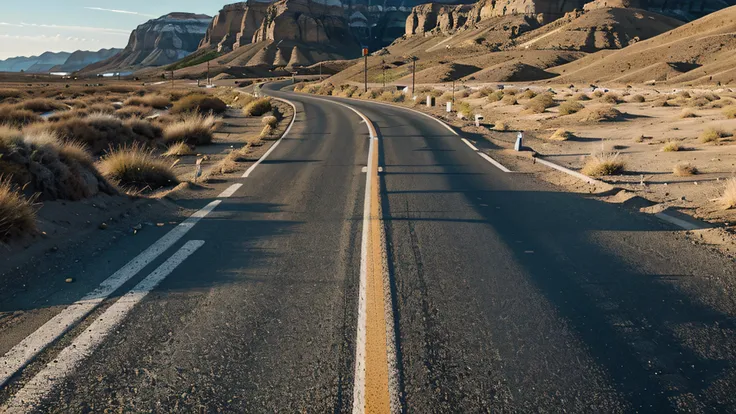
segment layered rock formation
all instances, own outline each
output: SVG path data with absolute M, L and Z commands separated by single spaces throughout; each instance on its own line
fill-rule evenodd
M 680 20 L 689 21 L 697 19 L 714 12 L 736 4 L 735 0 L 678 0 L 674 1 L 660 0 L 595 0 L 585 4 L 585 10 L 591 10 L 600 8 L 621 7 L 642 9 L 674 17 Z
M 135 68 L 167 65 L 186 57 L 197 49 L 212 19 L 209 16 L 189 13 L 171 13 L 160 18 L 151 20 L 137 27 L 131 34 L 128 44 L 122 52 L 106 60 L 87 67 L 84 71 L 112 71 Z
M 88 66 L 109 58 L 121 52 L 123 49 L 112 48 L 108 49 L 101 49 L 98 51 L 76 51 L 72 53 L 64 63 L 64 64 L 53 67 L 50 71 L 59 72 L 73 72 L 78 71 Z

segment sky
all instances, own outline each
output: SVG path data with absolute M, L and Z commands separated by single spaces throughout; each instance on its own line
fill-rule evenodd
M 127 43 L 131 31 L 145 21 L 173 12 L 189 12 L 206 14 L 212 16 L 230 0 L 215 1 L 207 0 L 139 0 L 111 1 L 105 0 L 0 0 L 0 59 L 5 59 L 9 57 L 38 55 L 46 51 L 54 51 L 96 50 L 113 47 L 123 48 Z

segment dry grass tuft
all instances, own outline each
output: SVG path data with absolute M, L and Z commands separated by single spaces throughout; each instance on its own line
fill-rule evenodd
M 730 106 L 725 108 L 722 111 L 724 115 L 725 115 L 727 119 L 736 119 L 736 106 Z
M 177 178 L 169 161 L 157 157 L 150 151 L 139 145 L 131 145 L 122 147 L 109 153 L 103 157 L 98 164 L 99 171 L 106 177 L 124 187 L 129 187 L 139 190 L 149 189 L 153 190 L 178 184 Z
M 597 90 L 593 92 L 593 96 L 596 98 L 601 98 L 604 94 L 605 93 L 601 90 Z
M 698 173 L 698 171 L 696 167 L 689 163 L 681 163 L 673 166 L 673 175 L 681 177 L 694 175 Z
M 553 95 L 549 93 L 544 93 L 539 95 L 538 95 L 526 103 L 524 106 L 527 112 L 534 113 L 543 113 L 546 109 L 551 107 L 555 105 L 555 103 Z
M 548 138 L 549 140 L 558 141 L 565 141 L 569 139 L 574 138 L 574 134 L 566 130 L 562 129 L 558 129 Z
M 620 97 L 616 94 L 611 92 L 607 93 L 601 97 L 601 101 L 605 102 L 606 103 L 615 105 L 616 104 L 620 103 L 621 101 Z
M 264 116 L 261 120 L 262 124 L 271 126 L 272 128 L 276 127 L 278 123 L 278 119 L 274 116 Z
M 506 93 L 505 92 L 502 102 L 505 105 L 517 105 L 518 103 L 516 96 Z
M 115 115 L 122 119 L 138 118 L 142 118 L 150 115 L 152 111 L 150 107 L 142 106 L 125 106 L 115 112 Z
M 568 115 L 576 113 L 585 108 L 583 105 L 576 101 L 566 101 L 560 105 L 559 110 L 560 115 Z
M 510 127 L 506 122 L 502 121 L 496 121 L 494 125 L 494 130 L 499 131 L 507 131 L 511 128 Z
M 185 142 L 181 141 L 175 143 L 170 146 L 167 151 L 163 153 L 164 156 L 171 157 L 177 157 L 181 156 L 194 155 L 195 152 L 190 145 Z
M 191 145 L 204 145 L 212 143 L 213 137 L 213 131 L 218 119 L 211 115 L 205 116 L 195 114 L 191 114 L 180 121 L 169 124 L 164 129 L 164 141 L 169 143 L 174 142 L 185 142 Z
M 27 110 L 38 113 L 45 113 L 53 111 L 58 110 L 66 109 L 66 106 L 56 101 L 50 99 L 40 98 L 36 98 L 23 101 L 17 105 L 17 108 Z
M 268 112 L 272 110 L 272 105 L 270 99 L 266 98 L 259 98 L 249 103 L 243 110 L 244 114 L 247 116 L 261 116 Z
M 683 149 L 677 141 L 669 141 L 662 147 L 662 151 L 665 152 L 675 152 L 680 151 Z
M 0 241 L 7 241 L 16 237 L 36 231 L 35 212 L 31 202 L 24 197 L 19 191 L 15 191 L 12 182 L 7 178 L 0 176 Z
M 699 116 L 693 111 L 688 109 L 685 109 L 681 112 L 680 117 L 684 119 L 687 118 L 695 118 Z
M 524 92 L 519 95 L 519 98 L 524 99 L 531 99 L 536 97 L 537 95 L 535 92 L 530 89 L 526 89 Z
M 638 103 L 642 103 L 646 102 L 646 98 L 645 100 L 644 96 L 640 95 L 636 94 L 638 95 L 633 95 L 629 100 L 629 102 Z
M 699 137 L 699 140 L 703 143 L 717 143 L 721 138 L 725 136 L 725 134 L 723 131 L 713 128 L 709 128 L 703 131 Z
M 625 162 L 620 159 L 620 153 L 616 152 L 601 152 L 588 157 L 586 162 L 582 169 L 582 173 L 591 177 L 596 177 L 614 175 L 622 173 L 625 169 Z
M 170 98 L 162 95 L 155 94 L 151 94 L 142 97 L 134 96 L 129 98 L 124 101 L 124 105 L 129 106 L 142 106 L 151 107 L 157 109 L 166 109 L 170 104 Z
M 179 114 L 196 112 L 202 114 L 223 114 L 227 109 L 227 105 L 220 99 L 209 95 L 201 94 L 195 94 L 183 97 L 174 103 L 170 111 L 171 114 Z
M 722 195 L 717 199 L 724 209 L 729 209 L 736 208 L 736 178 L 731 178 L 726 181 L 723 190 Z
M 578 101 L 588 101 L 591 99 L 587 94 L 583 93 L 578 93 L 571 98 L 571 100 Z
M 41 122 L 44 120 L 37 114 L 29 110 L 18 109 L 10 106 L 2 106 L 0 109 L 0 124 L 16 126 L 20 127 L 34 123 Z
M 609 122 L 619 120 L 623 114 L 615 108 L 608 106 L 598 106 L 586 108 L 580 112 L 581 116 L 581 121 L 586 122 Z
M 490 103 L 501 101 L 504 97 L 504 92 L 500 90 L 496 91 L 489 94 L 486 99 Z

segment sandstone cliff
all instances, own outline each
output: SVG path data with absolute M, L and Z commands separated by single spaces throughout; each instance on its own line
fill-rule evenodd
M 98 72 L 166 65 L 177 61 L 187 56 L 196 50 L 207 29 L 211 20 L 210 16 L 188 13 L 171 13 L 160 18 L 151 20 L 137 27 L 131 34 L 128 44 L 122 52 L 97 64 L 91 65 L 84 69 L 85 72 L 93 71 Z

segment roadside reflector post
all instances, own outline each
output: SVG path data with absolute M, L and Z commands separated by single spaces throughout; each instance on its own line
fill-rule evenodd
M 368 74 L 368 58 L 369 50 L 367 47 L 363 47 L 362 50 L 362 55 L 364 58 L 364 91 L 367 92 L 368 90 L 367 84 Z
M 429 95 L 428 95 L 426 99 L 426 105 L 427 107 L 431 107 L 435 105 L 435 98 Z
M 476 127 L 480 127 L 480 120 L 484 119 L 484 117 L 483 116 L 479 114 L 475 114 L 475 125 Z
M 198 158 L 196 161 L 195 172 L 194 179 L 194 183 L 197 183 L 198 178 L 201 177 L 202 173 L 202 165 L 203 158 Z
M 452 110 L 452 102 L 447 102 L 446 105 L 446 112 L 450 113 Z
M 514 147 L 515 151 L 521 151 L 523 147 L 523 134 L 522 132 L 518 132 L 516 142 Z

